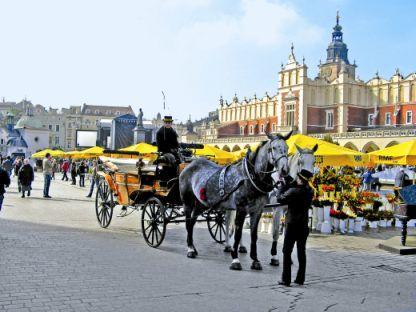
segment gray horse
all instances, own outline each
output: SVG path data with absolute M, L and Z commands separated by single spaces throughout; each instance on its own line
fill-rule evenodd
M 296 179 L 297 173 L 304 169 L 313 173 L 314 170 L 315 158 L 314 154 L 318 148 L 316 144 L 312 149 L 302 148 L 295 144 L 297 150 L 296 153 L 290 156 L 288 161 L 289 165 L 289 175 L 294 179 Z M 280 220 L 284 213 L 286 206 L 281 206 L 272 209 L 273 216 L 273 225 L 272 232 L 273 240 L 271 252 L 271 265 L 278 266 L 279 262 L 277 255 L 277 242 L 279 237 L 280 225 Z M 227 210 L 226 213 L 225 238 L 225 245 L 224 252 L 231 252 L 232 250 L 230 242 L 234 232 L 235 212 L 234 210 Z M 269 195 L 270 199 L 270 203 L 276 203 L 275 191 L 272 191 Z M 242 253 L 246 252 L 246 249 L 243 245 L 243 243 L 241 239 L 240 244 L 239 252 Z M 272 176 L 276 181 L 277 177 L 272 173 Z
M 286 176 L 289 170 L 287 157 L 288 147 L 285 141 L 290 137 L 291 132 L 285 136 L 280 135 L 274 136 L 268 134 L 269 140 L 263 142 L 255 152 L 248 152 L 245 158 L 235 164 L 223 167 L 203 158 L 196 159 L 183 170 L 179 177 L 179 186 L 181 199 L 184 206 L 186 221 L 188 253 L 188 258 L 195 258 L 198 254 L 193 241 L 193 229 L 198 216 L 204 211 L 234 209 L 236 210 L 234 247 L 231 254 L 233 259 L 230 269 L 241 271 L 242 267 L 238 258 L 238 248 L 242 234 L 243 225 L 246 215 L 250 215 L 251 244 L 250 255 L 252 262 L 251 269 L 261 271 L 262 267 L 257 257 L 257 229 L 264 205 L 268 202 L 268 194 L 274 187 L 274 182 L 270 174 L 275 173 L 279 176 Z
M 314 154 L 318 148 L 317 143 L 312 149 L 304 148 L 304 149 L 295 144 L 297 152 L 289 157 L 289 174 L 291 178 L 295 180 L 299 172 L 304 169 L 312 173 L 314 172 L 315 158 Z M 271 260 L 270 264 L 274 266 L 278 266 L 279 262 L 277 254 L 277 244 L 279 236 L 280 228 L 280 220 L 288 206 L 281 206 L 279 207 L 273 208 L 273 219 L 272 235 L 273 239 L 271 251 Z M 275 191 L 270 193 L 270 204 L 276 203 Z

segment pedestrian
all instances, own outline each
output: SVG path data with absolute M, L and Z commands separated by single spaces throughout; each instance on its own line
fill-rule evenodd
M 75 185 L 76 185 L 76 179 L 77 171 L 76 164 L 73 160 L 70 167 L 71 167 L 71 175 L 72 183 L 70 184 Z
M 407 179 L 409 179 L 409 177 L 405 172 L 404 168 L 402 166 L 397 173 L 395 177 L 394 188 L 394 192 L 397 199 L 399 196 L 399 192 L 397 191 L 405 185 L 406 178 Z
M 279 281 L 279 285 L 290 286 L 291 282 L 291 256 L 295 242 L 296 243 L 299 266 L 296 278 L 294 282 L 299 285 L 303 285 L 305 280 L 306 264 L 306 243 L 309 232 L 308 222 L 309 218 L 309 210 L 311 206 L 313 195 L 313 191 L 309 185 L 309 181 L 313 176 L 312 172 L 302 169 L 297 175 L 296 181 L 292 182 L 288 187 L 281 186 L 277 193 L 277 202 L 284 205 L 288 205 L 288 209 L 285 221 L 285 234 L 283 248 L 283 269 L 281 281 Z
M 58 164 L 56 159 L 54 157 L 52 160 L 52 179 L 55 180 L 55 174 L 58 170 Z
M 62 182 L 63 180 L 68 181 L 69 179 L 67 175 L 69 168 L 69 164 L 68 160 L 64 160 L 63 164 L 62 165 Z
M 9 187 L 10 183 L 10 177 L 7 171 L 0 167 L 0 212 L 1 210 L 4 198 L 5 190 L 6 187 Z
M 78 170 L 77 172 L 79 176 L 79 186 L 81 187 L 85 187 L 85 176 L 87 172 L 87 168 L 84 161 L 81 161 L 80 165 L 78 166 Z
M 25 198 L 25 192 L 27 192 L 27 194 L 28 198 L 31 194 L 31 185 L 34 179 L 34 172 L 33 168 L 30 164 L 29 159 L 25 159 L 23 165 L 20 170 L 18 174 L 18 178 L 21 185 L 22 194 L 21 198 Z
M 49 190 L 51 182 L 52 177 L 52 173 L 53 169 L 52 168 L 53 164 L 52 163 L 52 159 L 50 153 L 46 153 L 45 158 L 44 158 L 42 163 L 44 179 L 44 186 L 43 197 L 46 198 L 51 198 L 51 196 L 49 194 Z
M 16 176 L 17 177 L 18 191 L 19 193 L 21 190 L 21 186 L 20 182 L 18 178 L 18 175 L 19 171 L 22 166 L 23 165 L 20 157 L 17 157 L 14 163 L 14 176 Z
M 85 197 L 92 197 L 92 196 L 94 189 L 96 183 L 98 188 L 98 173 L 97 175 L 98 168 L 97 161 L 95 160 L 93 160 L 92 164 L 91 181 L 90 189 L 89 194 Z
M 11 176 L 12 172 L 13 164 L 11 160 L 10 156 L 7 156 L 6 160 L 4 161 L 2 165 L 4 170 L 8 173 L 9 177 Z
M 366 171 L 362 176 L 363 190 L 367 191 L 371 191 L 371 186 L 373 178 L 372 177 L 372 173 L 369 167 Z

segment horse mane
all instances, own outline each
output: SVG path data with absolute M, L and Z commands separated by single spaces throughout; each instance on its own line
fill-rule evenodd
M 249 160 L 253 163 L 254 163 L 257 157 L 258 153 L 260 149 L 261 148 L 269 141 L 267 140 L 263 141 L 259 144 L 259 145 L 255 151 L 255 152 L 250 155 L 250 159 Z

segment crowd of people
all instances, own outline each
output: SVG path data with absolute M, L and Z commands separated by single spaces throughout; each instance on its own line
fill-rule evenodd
M 57 159 L 52 157 L 48 152 L 42 161 L 38 163 L 38 169 L 41 169 L 44 181 L 43 194 L 43 198 L 52 198 L 49 193 L 52 180 L 56 180 L 58 172 L 62 174 L 61 181 L 71 181 L 71 185 L 76 185 L 78 180 L 80 187 L 85 187 L 86 176 L 90 177 L 90 186 L 89 191 L 86 197 L 92 197 L 95 185 L 97 184 L 97 160 L 87 160 Z M 0 156 L 0 210 L 1 210 L 5 192 L 9 186 L 13 178 L 15 178 L 22 198 L 30 197 L 32 193 L 32 183 L 35 178 L 35 163 L 33 166 L 29 158 L 18 157 L 12 158 L 8 156 L 4 158 Z M 68 174 L 72 177 L 69 180 Z

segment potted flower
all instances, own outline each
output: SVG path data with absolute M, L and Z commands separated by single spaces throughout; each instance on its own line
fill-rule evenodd
M 396 198 L 395 197 L 394 193 L 389 193 L 387 194 L 386 195 L 386 199 L 388 203 L 388 207 L 386 207 L 388 211 L 389 210 L 394 210 L 394 203 Z
M 323 206 L 323 219 L 324 219 L 320 229 L 321 233 L 327 234 L 331 233 L 331 229 L 330 216 L 330 210 L 332 206 L 333 202 L 327 199 L 325 199 L 321 201 L 321 205 Z
M 345 234 L 346 228 L 346 220 L 348 219 L 348 215 L 345 212 L 341 211 L 339 213 L 339 227 L 340 233 Z
M 380 227 L 390 227 L 393 217 L 393 212 L 388 210 L 382 210 L 384 211 L 379 211 L 378 215 L 380 219 L 379 223 Z
M 362 210 L 363 218 L 363 226 L 367 226 L 368 224 L 368 215 L 372 214 L 373 212 L 373 210 L 371 209 L 364 209 Z
M 367 215 L 367 219 L 369 224 L 369 227 L 372 229 L 377 229 L 379 221 L 380 218 L 379 218 L 378 214 L 372 212 Z
M 333 209 L 330 210 L 330 215 L 332 219 L 333 231 L 336 232 L 338 230 L 339 226 L 339 217 L 340 211 Z
M 261 220 L 262 220 L 261 232 L 265 233 L 269 233 L 269 231 L 272 232 L 268 229 L 272 226 L 272 220 L 273 216 L 272 213 L 263 213 L 262 216 Z
M 355 219 L 354 226 L 354 232 L 362 232 L 363 220 L 363 212 L 362 208 L 357 208 L 355 211 L 355 212 L 357 216 Z
M 318 197 L 314 197 L 312 201 L 312 229 L 315 230 L 320 231 L 321 226 L 323 221 L 323 208 L 320 201 Z

